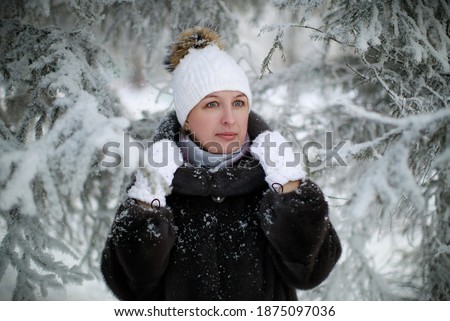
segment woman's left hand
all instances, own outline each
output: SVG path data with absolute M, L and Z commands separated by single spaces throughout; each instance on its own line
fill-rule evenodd
M 293 150 L 290 142 L 289 142 L 278 132 L 265 131 L 257 136 L 253 141 L 250 149 L 251 153 L 260 163 L 263 168 L 266 175 L 265 179 L 269 186 L 273 186 L 275 184 L 283 186 L 283 192 L 285 192 L 284 187 L 291 191 L 293 190 L 291 182 L 297 182 L 297 187 L 299 181 L 305 179 L 306 175 L 301 164 L 300 157 L 297 157 Z

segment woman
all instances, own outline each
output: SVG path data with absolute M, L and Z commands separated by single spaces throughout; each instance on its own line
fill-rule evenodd
M 101 267 L 106 282 L 115 295 L 121 300 L 297 300 L 296 289 L 310 289 L 321 283 L 330 273 L 341 253 L 340 242 L 328 218 L 328 206 L 319 187 L 306 178 L 287 141 L 278 132 L 272 132 L 260 117 L 251 111 L 252 96 L 247 77 L 239 66 L 222 48 L 217 34 L 207 28 L 192 28 L 181 33 L 171 49 L 165 65 L 173 74 L 172 81 L 175 111 L 170 113 L 161 123 L 148 154 L 149 158 L 145 167 L 139 170 L 123 204 L 119 208 L 103 253 Z

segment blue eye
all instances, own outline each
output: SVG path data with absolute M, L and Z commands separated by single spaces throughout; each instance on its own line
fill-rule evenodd
M 218 106 L 218 103 L 215 101 L 211 102 L 210 102 L 206 104 L 206 108 L 207 107 L 213 108 Z
M 238 107 L 244 107 L 245 105 L 244 101 L 240 100 L 235 101 L 233 102 L 233 106 Z

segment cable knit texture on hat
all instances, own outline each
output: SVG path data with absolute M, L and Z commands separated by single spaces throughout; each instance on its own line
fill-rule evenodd
M 174 105 L 179 123 L 183 126 L 190 111 L 206 96 L 214 92 L 221 91 L 239 91 L 245 94 L 251 107 L 252 94 L 246 74 L 233 58 L 216 45 L 216 39 L 212 40 L 204 37 L 204 29 L 195 29 L 185 37 L 192 45 L 175 66 L 172 62 L 168 67 L 173 70 L 172 86 L 174 97 Z M 179 55 L 175 52 L 168 58 Z

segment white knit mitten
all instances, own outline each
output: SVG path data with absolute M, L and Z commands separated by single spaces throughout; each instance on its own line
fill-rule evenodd
M 298 156 L 296 160 L 291 144 L 278 132 L 266 131 L 257 136 L 253 141 L 250 149 L 251 153 L 260 163 L 264 170 L 266 175 L 265 179 L 269 186 L 272 187 L 274 183 L 284 185 L 290 181 L 295 181 L 304 179 L 306 175 L 301 165 L 300 158 Z
M 133 185 L 128 191 L 128 196 L 146 203 L 153 205 L 154 201 L 158 199 L 158 206 L 166 206 L 165 197 L 171 193 L 171 187 L 174 174 L 178 167 L 184 162 L 179 148 L 174 141 L 164 139 L 151 145 L 147 151 L 148 160 L 146 160 L 145 167 L 137 171 L 135 183 Z

